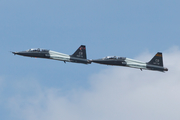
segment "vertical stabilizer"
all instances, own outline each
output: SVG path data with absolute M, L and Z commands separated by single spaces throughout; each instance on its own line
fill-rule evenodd
M 147 63 L 153 65 L 162 66 L 163 68 L 163 59 L 162 54 L 163 53 L 159 52 Z
M 81 58 L 83 59 L 87 59 L 86 54 L 86 46 L 85 45 L 81 45 L 74 53 L 74 54 L 70 56 L 74 57 Z

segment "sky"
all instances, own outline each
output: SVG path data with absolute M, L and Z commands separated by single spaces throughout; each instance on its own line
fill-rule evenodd
M 29 1 L 25 0 L 0 0 L 0 49 L 1 53 L 0 72 L 0 119 L 7 120 L 47 120 L 51 119 L 56 120 L 107 120 L 111 119 L 130 120 L 170 120 L 180 120 L 180 77 L 179 73 L 180 69 L 180 39 L 179 34 L 180 24 L 179 7 L 180 1 L 176 0 L 151 0 L 147 1 L 141 0 L 110 0 L 93 0 L 89 1 L 79 0 L 74 1 L 72 0 L 33 0 Z M 130 68 L 115 66 L 109 66 L 92 63 L 88 65 L 73 63 L 66 63 L 59 61 L 18 56 L 14 56 L 10 51 L 21 51 L 33 48 L 43 48 L 71 55 L 81 45 L 86 45 L 87 57 L 90 59 L 96 59 L 108 56 L 118 56 L 131 58 L 147 62 L 158 52 L 163 52 L 164 66 L 170 70 L 164 73 L 152 71 L 134 69 Z

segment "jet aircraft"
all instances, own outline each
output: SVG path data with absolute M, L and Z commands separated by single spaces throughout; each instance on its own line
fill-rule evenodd
M 86 47 L 85 45 L 81 45 L 74 53 L 75 54 L 69 55 L 57 52 L 51 50 L 41 49 L 40 48 L 34 49 L 30 49 L 25 51 L 17 52 L 11 52 L 15 55 L 27 56 L 28 57 L 43 58 L 57 60 L 67 62 L 73 62 L 77 63 L 90 64 L 91 62 L 90 63 L 86 56 Z
M 163 53 L 159 52 L 148 62 L 143 62 L 132 59 L 127 58 L 125 57 L 109 56 L 106 57 L 101 59 L 91 60 L 91 62 L 102 64 L 111 65 L 120 66 L 124 66 L 134 68 L 140 69 L 142 72 L 142 69 L 151 70 L 165 72 L 163 71 L 168 71 L 168 69 L 164 67 L 163 66 L 163 59 L 162 54 Z

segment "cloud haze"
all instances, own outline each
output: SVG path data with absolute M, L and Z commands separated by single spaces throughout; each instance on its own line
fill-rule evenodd
M 18 84 L 14 86 L 21 90 L 16 94 L 15 94 L 9 98 L 7 103 L 10 110 L 13 116 L 20 119 L 29 120 L 51 120 L 49 119 L 58 120 L 109 120 L 111 119 L 134 120 L 178 120 L 180 119 L 180 73 L 179 75 L 180 67 L 180 50 L 177 48 L 173 48 L 163 53 L 164 59 L 164 66 L 170 69 L 165 73 L 143 70 L 145 71 L 123 67 L 108 67 L 107 69 L 103 70 L 96 74 L 92 75 L 89 79 L 90 89 L 86 90 L 82 89 L 76 89 L 69 91 L 65 95 L 61 89 L 45 88 L 37 83 L 35 80 L 27 84 L 23 83 L 18 83 Z M 151 59 L 155 55 L 153 54 L 148 53 L 137 56 L 139 59 L 147 61 Z M 33 93 L 29 96 L 24 95 L 23 92 L 30 92 Z M 20 88 L 21 84 L 25 85 L 25 87 L 21 87 Z

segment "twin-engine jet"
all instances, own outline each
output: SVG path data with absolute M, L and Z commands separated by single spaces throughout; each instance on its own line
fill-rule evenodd
M 73 53 L 75 54 L 69 55 L 57 52 L 51 50 L 41 49 L 40 48 L 34 49 L 30 49 L 26 51 L 16 52 L 11 52 L 15 55 L 27 56 L 28 57 L 43 58 L 57 60 L 67 62 L 73 62 L 78 63 L 89 64 L 92 62 L 89 62 L 88 58 L 87 60 L 86 51 L 86 47 L 83 45 L 82 45 Z
M 91 64 L 91 62 L 108 65 L 123 66 L 127 67 L 136 68 L 142 70 L 142 69 L 158 71 L 165 72 L 163 71 L 168 71 L 168 69 L 164 67 L 163 66 L 163 60 L 162 53 L 158 52 L 149 62 L 142 62 L 137 60 L 131 59 L 125 57 L 109 56 L 106 57 L 101 59 L 88 60 L 86 56 L 86 49 L 85 45 L 81 45 L 74 53 L 75 54 L 69 55 L 57 52 L 51 50 L 41 49 L 40 48 L 36 49 L 30 49 L 26 51 L 18 52 L 12 52 L 15 56 L 16 54 L 18 55 L 30 57 L 41 58 L 51 59 L 56 60 L 67 62 L 71 62 L 87 64 Z
M 163 60 L 162 53 L 158 52 L 149 62 L 143 62 L 132 59 L 127 58 L 123 57 L 112 56 L 108 56 L 104 58 L 101 59 L 91 60 L 91 62 L 102 64 L 111 65 L 119 66 L 123 66 L 127 67 L 136 68 L 141 70 L 144 69 L 149 70 L 162 71 L 160 72 L 168 71 L 168 69 L 164 67 L 163 66 Z

